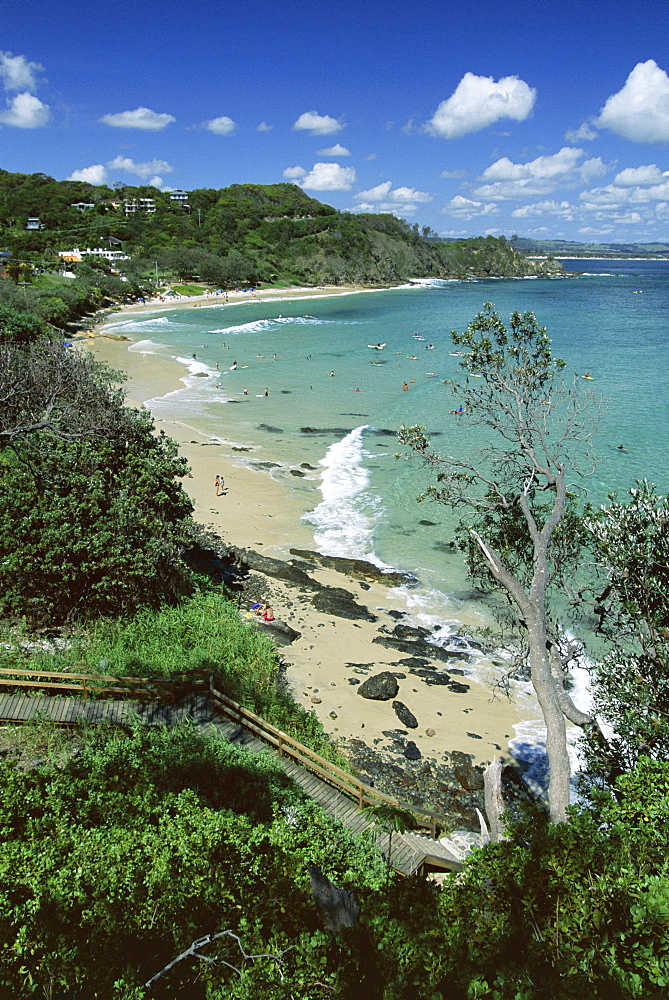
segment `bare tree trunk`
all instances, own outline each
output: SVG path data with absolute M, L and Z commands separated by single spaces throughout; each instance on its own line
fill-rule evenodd
M 529 655 L 532 683 L 541 707 L 546 727 L 546 750 L 549 768 L 548 796 L 550 819 L 552 823 L 566 822 L 569 797 L 571 770 L 567 747 L 565 718 L 550 663 L 544 614 L 533 605 L 531 615 L 533 620 L 527 621 L 529 645 Z
M 502 765 L 501 759 L 495 756 L 483 773 L 485 810 L 490 830 L 490 840 L 494 843 L 507 839 L 503 829 L 501 818 L 505 808 L 502 795 L 501 784 Z

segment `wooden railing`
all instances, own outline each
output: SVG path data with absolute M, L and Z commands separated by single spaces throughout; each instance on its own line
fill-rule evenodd
M 416 817 L 417 826 L 436 838 L 438 830 L 446 827 L 448 821 L 444 816 L 401 801 L 385 794 L 366 784 L 245 708 L 216 689 L 212 683 L 210 690 L 210 702 L 212 710 L 217 711 L 277 749 L 279 756 L 288 756 L 310 771 L 336 787 L 356 802 L 360 810 L 368 805 L 387 805 L 409 811 Z
M 69 692 L 85 699 L 112 695 L 133 698 L 139 700 L 176 700 L 189 690 L 208 690 L 210 686 L 209 672 L 200 671 L 176 671 L 168 678 L 122 677 L 92 674 L 0 668 L 0 687 L 11 688 L 30 688 L 58 692 Z
M 303 767 L 337 788 L 356 803 L 359 809 L 382 804 L 409 811 L 415 816 L 418 828 L 428 832 L 433 837 L 448 824 L 446 817 L 401 801 L 375 789 L 291 737 L 216 689 L 213 682 L 213 674 L 207 671 L 176 671 L 168 678 L 120 677 L 105 675 L 0 668 L 0 688 L 20 689 L 25 688 L 77 695 L 85 699 L 111 696 L 132 698 L 139 701 L 176 701 L 189 692 L 203 691 L 208 693 L 212 711 L 217 711 L 260 739 L 274 747 L 280 756 L 290 757 Z

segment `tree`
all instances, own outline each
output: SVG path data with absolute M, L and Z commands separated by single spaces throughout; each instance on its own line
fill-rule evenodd
M 432 450 L 423 427 L 401 428 L 400 441 L 416 451 L 437 474 L 437 483 L 423 495 L 469 513 L 463 521 L 471 547 L 470 552 L 514 605 L 525 638 L 531 678 L 547 726 L 546 747 L 550 771 L 548 797 L 551 821 L 564 822 L 569 798 L 570 765 L 567 751 L 565 718 L 578 725 L 592 724 L 592 720 L 576 709 L 564 686 L 561 644 L 549 617 L 549 587 L 558 570 L 554 556 L 560 526 L 569 516 L 568 471 L 582 475 L 593 469 L 589 443 L 597 424 L 597 405 L 591 394 L 566 385 L 561 375 L 566 363 L 552 356 L 549 338 L 532 313 L 513 313 L 508 331 L 489 302 L 462 333 L 452 332 L 454 345 L 467 349 L 460 365 L 466 375 L 465 385 L 454 383 L 453 390 L 463 402 L 462 422 L 484 428 L 486 443 L 474 458 L 467 447 L 458 455 L 441 455 Z
M 603 765 L 610 776 L 629 770 L 641 754 L 666 761 L 669 752 L 669 607 L 667 603 L 669 588 L 669 497 L 658 494 L 654 485 L 643 479 L 629 491 L 631 499 L 625 504 L 612 495 L 610 502 L 586 518 L 596 562 L 604 578 L 604 585 L 597 597 L 595 611 L 599 621 L 598 630 L 606 639 L 610 652 L 595 659 L 593 692 L 596 710 L 613 728 L 615 736 L 610 742 L 610 754 L 602 761 L 601 747 L 589 745 L 588 754 L 596 771 Z

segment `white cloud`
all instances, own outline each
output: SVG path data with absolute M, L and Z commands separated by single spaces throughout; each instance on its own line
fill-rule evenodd
M 107 167 L 113 171 L 121 171 L 133 174 L 141 178 L 146 179 L 160 171 L 162 173 L 171 173 L 174 169 L 168 162 L 161 160 L 154 160 L 137 163 L 128 157 L 123 157 L 119 155 L 114 160 L 107 162 Z
M 609 97 L 595 122 L 599 127 L 608 129 L 618 135 L 635 142 L 665 142 L 669 140 L 669 78 L 654 60 L 650 59 L 645 62 L 637 64 L 630 73 L 624 86 L 619 92 Z
M 333 146 L 325 149 L 317 150 L 317 155 L 322 156 L 330 156 L 335 157 L 352 156 L 351 152 L 345 147 L 338 143 Z
M 15 95 L 8 103 L 6 110 L 0 111 L 0 124 L 21 128 L 37 128 L 45 126 L 51 117 L 49 107 L 34 96 L 26 92 Z
M 524 164 L 516 163 L 504 156 L 492 164 L 485 170 L 480 179 L 491 183 L 481 185 L 473 191 L 474 196 L 485 199 L 504 200 L 528 197 L 541 197 L 552 193 L 560 186 L 572 186 L 580 182 L 588 183 L 596 177 L 602 176 L 609 168 L 598 158 L 590 159 L 579 165 L 579 161 L 583 155 L 583 149 L 571 147 L 564 147 L 555 154 L 541 156 Z
M 158 176 L 154 176 L 148 181 L 149 185 L 155 187 L 159 189 L 163 189 L 164 182 L 162 177 Z
M 625 187 L 648 186 L 663 183 L 669 176 L 669 171 L 664 173 L 654 164 L 640 166 L 635 168 L 625 168 L 616 175 L 612 183 L 619 186 Z
M 298 165 L 298 166 L 287 168 L 283 171 L 283 177 L 293 180 L 299 178 L 304 177 L 308 172 L 302 167 Z
M 463 77 L 451 97 L 441 102 L 432 118 L 425 126 L 428 131 L 437 136 L 448 139 L 479 131 L 503 118 L 510 118 L 521 122 L 530 114 L 536 98 L 536 90 L 517 77 L 505 77 L 496 82 L 492 77 L 477 76 L 469 71 Z
M 448 202 L 441 211 L 442 213 L 466 220 L 483 216 L 495 215 L 499 213 L 499 207 L 493 202 L 487 204 L 467 198 L 458 194 Z
M 438 177 L 445 179 L 463 179 L 466 175 L 466 171 L 461 169 L 455 170 L 445 170 L 440 173 Z
M 221 116 L 211 120 L 203 122 L 202 127 L 218 135 L 228 135 L 236 128 L 236 124 L 232 119 L 227 116 Z
M 351 167 L 343 167 L 336 163 L 316 163 L 310 172 L 303 176 L 299 183 L 304 189 L 319 191 L 349 191 L 356 179 L 355 169 Z
M 36 73 L 43 71 L 44 67 L 37 63 L 28 61 L 23 55 L 14 56 L 9 52 L 0 52 L 0 75 L 5 91 L 17 91 L 32 92 L 37 89 Z
M 519 208 L 511 212 L 511 217 L 516 218 L 529 218 L 541 216 L 548 214 L 559 216 L 566 220 L 572 220 L 574 210 L 568 201 L 559 202 L 547 200 L 526 205 Z
M 83 181 L 95 185 L 101 185 L 106 183 L 107 177 L 105 166 L 101 164 L 96 164 L 91 166 L 75 170 L 67 179 L 73 181 Z
M 273 130 L 273 125 L 269 124 L 262 120 L 257 127 L 257 131 L 262 132 L 267 132 Z
M 313 135 L 327 135 L 335 133 L 339 131 L 343 128 L 343 124 L 338 120 L 326 115 L 322 116 L 315 111 L 308 111 L 299 116 L 293 126 L 293 130 L 303 130 L 308 131 Z
M 570 143 L 577 143 L 583 141 L 591 141 L 598 137 L 598 133 L 586 122 L 581 125 L 578 129 L 571 129 L 566 132 L 565 137 Z
M 579 167 L 578 172 L 580 178 L 584 183 L 589 184 L 594 180 L 605 175 L 616 164 L 606 165 L 599 156 L 587 160 Z
M 176 120 L 172 115 L 161 113 L 157 113 L 145 107 L 139 107 L 135 110 L 112 114 L 107 114 L 101 117 L 100 121 L 112 127 L 129 128 L 150 131 L 159 131 Z
M 433 200 L 429 193 L 418 191 L 412 188 L 400 187 L 393 190 L 391 181 L 386 181 L 370 189 L 358 193 L 355 197 L 357 201 L 376 203 L 387 202 L 391 205 L 425 203 Z

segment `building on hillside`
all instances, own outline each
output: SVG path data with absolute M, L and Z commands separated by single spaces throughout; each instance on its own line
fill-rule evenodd
M 189 193 L 180 189 L 174 189 L 170 194 L 170 200 L 179 204 L 186 209 L 190 208 L 189 201 Z
M 150 197 L 144 198 L 133 198 L 124 200 L 124 210 L 126 215 L 131 215 L 139 211 L 147 214 L 151 214 L 155 213 L 156 209 L 155 199 Z
M 79 202 L 77 203 L 72 203 L 70 207 L 76 210 L 83 212 L 93 210 L 95 206 L 94 203 Z
M 118 250 L 114 250 L 106 248 L 89 248 L 85 250 L 75 249 L 64 251 L 60 251 L 58 255 L 66 262 L 81 262 L 85 256 L 95 256 L 103 258 L 111 262 L 125 260 L 130 260 L 129 256 Z
M 26 225 L 26 230 L 35 231 L 39 231 L 44 229 L 44 225 L 40 221 L 39 217 L 28 217 Z

